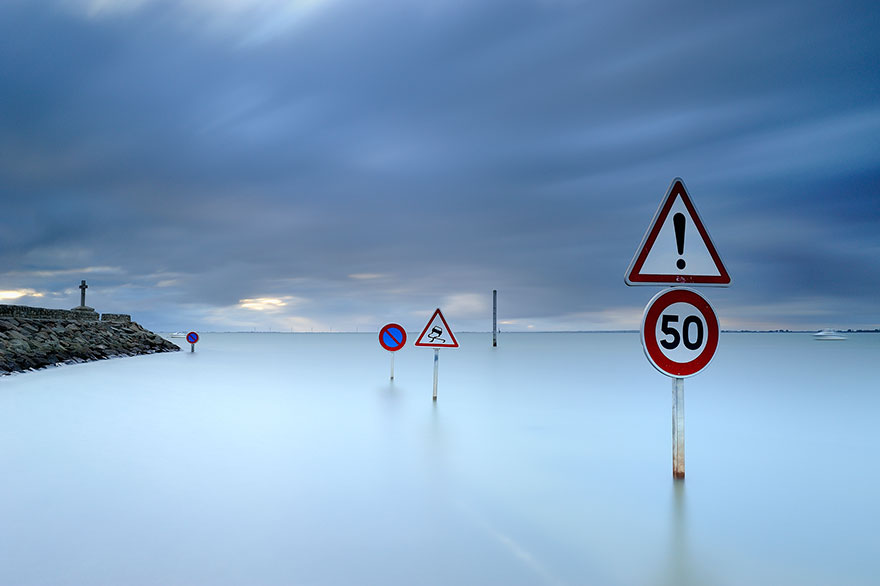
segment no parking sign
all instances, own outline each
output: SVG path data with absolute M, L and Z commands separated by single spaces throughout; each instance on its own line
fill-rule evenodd
M 382 327 L 379 332 L 379 344 L 385 349 L 391 352 L 391 360 L 390 379 L 394 380 L 394 353 L 403 348 L 407 340 L 407 336 L 403 327 L 395 323 L 389 323 Z
M 193 331 L 191 331 L 186 335 L 186 339 L 191 345 L 191 352 L 195 352 L 195 345 L 199 340 L 199 334 Z
M 406 333 L 402 326 L 395 323 L 391 323 L 381 327 L 379 334 L 379 342 L 382 347 L 387 350 L 393 352 L 397 351 L 404 347 L 407 339 Z

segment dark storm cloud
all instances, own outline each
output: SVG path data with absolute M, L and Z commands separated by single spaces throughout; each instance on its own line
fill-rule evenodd
M 469 296 L 500 289 L 515 327 L 599 327 L 604 314 L 638 313 L 651 291 L 624 288 L 621 276 L 672 176 L 683 176 L 735 280 L 734 288 L 717 294 L 724 307 L 771 307 L 805 299 L 840 307 L 831 324 L 878 325 L 870 306 L 878 284 L 880 149 L 877 8 L 871 3 L 740 3 L 724 9 L 695 2 L 594 5 L 567 1 L 357 2 L 337 0 L 295 19 L 278 4 L 277 16 L 184 2 L 144 2 L 134 9 L 96 11 L 115 3 L 3 4 L 0 31 L 6 50 L 0 52 L 0 191 L 4 206 L 1 260 L 6 289 L 28 288 L 61 294 L 79 275 L 36 276 L 33 272 L 98 267 L 95 300 L 195 321 L 249 298 L 290 296 L 287 309 L 335 329 L 459 299 L 465 328 L 487 327 Z M 776 324 L 814 326 L 811 316 L 780 308 Z

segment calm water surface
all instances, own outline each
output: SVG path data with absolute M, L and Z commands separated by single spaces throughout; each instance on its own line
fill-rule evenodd
M 440 350 L 439 401 L 431 402 L 433 351 L 409 346 L 395 356 L 395 382 L 389 383 L 389 355 L 371 334 L 204 334 L 195 351 L 111 360 L 0 378 L 0 585 L 53 585 L 632 584 L 876 584 L 880 571 L 880 471 L 880 335 L 859 333 L 842 342 L 818 342 L 803 334 L 723 334 L 716 359 L 705 372 L 686 380 L 686 481 L 674 483 L 671 476 L 671 381 L 648 365 L 636 334 L 507 334 L 493 350 L 489 334 L 461 334 L 461 350 Z

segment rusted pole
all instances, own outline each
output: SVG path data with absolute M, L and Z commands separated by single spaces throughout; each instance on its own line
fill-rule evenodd
M 497 290 L 493 290 L 493 347 L 497 347 Z
M 685 452 L 684 407 L 684 378 L 672 378 L 672 429 L 673 451 L 673 475 L 675 479 L 683 479 L 685 476 Z

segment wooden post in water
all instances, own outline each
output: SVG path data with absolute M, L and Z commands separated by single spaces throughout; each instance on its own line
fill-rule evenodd
M 438 375 L 438 371 L 439 349 L 435 347 L 434 352 L 434 360 L 433 383 L 433 400 L 436 401 L 437 399 Z
M 497 347 L 497 290 L 493 290 L 493 347 Z
M 672 379 L 672 429 L 673 451 L 673 475 L 675 479 L 684 479 L 685 475 L 685 446 L 684 411 L 684 379 L 676 377 Z

